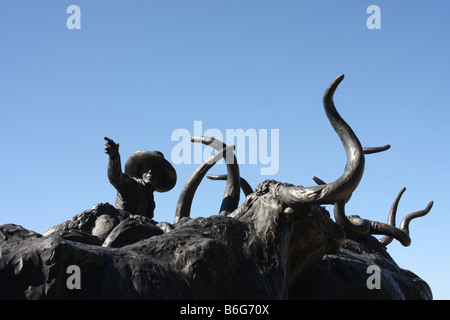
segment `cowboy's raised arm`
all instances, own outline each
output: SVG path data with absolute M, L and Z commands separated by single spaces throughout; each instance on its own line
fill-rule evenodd
M 119 151 L 119 144 L 114 142 L 112 139 L 105 137 L 106 142 L 104 147 L 105 151 L 109 156 L 108 169 L 107 168 L 108 173 L 108 177 L 112 185 L 119 191 L 126 185 L 129 179 L 126 175 L 122 173 L 120 156 Z

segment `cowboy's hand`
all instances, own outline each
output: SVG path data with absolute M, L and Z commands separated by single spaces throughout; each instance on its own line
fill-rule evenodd
M 112 159 L 116 158 L 119 154 L 119 144 L 114 142 L 112 139 L 105 137 L 106 142 L 104 147 L 105 151 L 110 157 Z

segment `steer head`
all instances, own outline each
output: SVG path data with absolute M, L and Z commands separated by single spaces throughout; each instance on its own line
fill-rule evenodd
M 258 233 L 268 229 L 267 225 L 275 225 L 281 221 L 289 221 L 289 215 L 296 216 L 301 212 L 306 215 L 314 206 L 328 204 L 334 205 L 335 209 L 334 215 L 337 223 L 342 226 L 347 235 L 358 236 L 369 234 L 383 234 L 387 236 L 380 241 L 386 245 L 395 238 L 407 247 L 410 243 L 408 224 L 412 219 L 427 214 L 431 209 L 433 202 L 430 202 L 426 209 L 410 215 L 404 219 L 400 228 L 395 227 L 396 204 L 400 198 L 401 194 L 396 199 L 390 214 L 388 224 L 368 220 L 353 216 L 347 217 L 344 209 L 345 205 L 360 182 L 364 171 L 365 155 L 388 150 L 390 146 L 370 148 L 363 148 L 358 138 L 351 128 L 340 115 L 336 109 L 333 99 L 334 93 L 345 75 L 339 75 L 331 83 L 324 93 L 323 102 L 325 113 L 329 121 L 341 140 L 347 155 L 347 162 L 343 174 L 334 182 L 326 183 L 314 176 L 317 185 L 308 187 L 279 183 L 270 180 L 262 183 L 257 189 L 255 193 L 251 193 L 251 189 L 245 180 L 240 177 L 238 164 L 235 156 L 227 154 L 232 148 L 213 138 L 205 137 L 192 137 L 191 142 L 199 142 L 211 146 L 219 152 L 201 165 L 186 183 L 180 195 L 175 216 L 175 223 L 182 218 L 189 217 L 192 199 L 199 184 L 210 168 L 222 157 L 227 157 L 227 176 L 210 176 L 211 179 L 219 180 L 226 179 L 227 183 L 221 208 L 220 215 L 241 218 L 245 216 L 249 217 L 252 210 L 248 210 L 249 203 L 253 202 L 255 196 L 261 196 L 261 190 L 271 190 L 263 194 L 271 194 L 272 200 L 268 202 L 273 210 L 267 210 L 278 213 L 273 216 L 263 218 L 256 216 L 246 219 L 253 222 Z M 240 187 L 242 187 L 248 197 L 244 204 L 238 209 Z
M 214 138 L 204 137 L 193 137 L 191 141 L 205 144 L 215 148 L 218 152 L 198 168 L 186 183 L 180 195 L 175 216 L 175 222 L 180 222 L 189 217 L 192 199 L 199 184 L 209 169 L 222 157 L 227 157 L 227 176 L 208 176 L 212 179 L 227 181 L 219 216 L 236 219 L 245 224 L 248 231 L 243 248 L 260 273 L 266 275 L 265 279 L 271 279 L 273 287 L 284 296 L 289 296 L 289 293 L 298 279 L 321 261 L 324 255 L 338 251 L 341 243 L 346 237 L 362 237 L 368 234 L 383 234 L 387 236 L 379 241 L 386 246 L 394 237 L 406 246 L 410 244 L 408 225 L 413 218 L 427 214 L 432 205 L 431 201 L 426 209 L 410 215 L 405 218 L 400 228 L 395 228 L 396 203 L 391 211 L 388 224 L 362 219 L 356 216 L 347 217 L 344 210 L 345 204 L 350 198 L 360 182 L 363 174 L 365 162 L 365 154 L 375 153 L 387 150 L 391 146 L 364 148 L 351 128 L 337 112 L 333 99 L 334 92 L 345 76 L 341 75 L 334 79 L 325 92 L 323 100 L 324 109 L 330 123 L 340 138 L 347 155 L 347 162 L 343 173 L 335 182 L 327 183 L 316 177 L 313 178 L 318 185 L 306 187 L 277 182 L 271 179 L 260 183 L 253 192 L 246 181 L 240 177 L 238 165 L 234 154 L 226 153 L 235 150 Z M 328 211 L 319 205 L 333 204 L 335 221 L 331 220 Z M 244 203 L 238 208 L 241 185 L 246 195 Z M 396 199 L 397 205 L 400 195 Z

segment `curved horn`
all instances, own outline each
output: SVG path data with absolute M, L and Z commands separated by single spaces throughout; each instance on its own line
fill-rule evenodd
M 406 216 L 402 221 L 399 228 L 395 227 L 395 220 L 399 201 L 406 188 L 403 188 L 395 199 L 389 213 L 388 220 L 388 224 L 364 219 L 357 216 L 345 216 L 344 207 L 344 203 L 342 202 L 335 205 L 335 217 L 337 222 L 339 216 L 340 221 L 339 223 L 343 225 L 344 231 L 359 235 L 363 235 L 367 233 L 377 235 L 386 235 L 382 238 L 378 241 L 385 246 L 389 244 L 395 239 L 399 241 L 404 246 L 409 246 L 411 243 L 411 238 L 409 232 L 409 224 L 413 219 L 424 216 L 430 211 L 433 205 L 433 201 L 430 202 L 425 209 L 417 211 Z
M 364 154 L 371 154 L 385 151 L 389 149 L 390 149 L 391 146 L 389 145 L 384 145 L 386 146 L 374 147 L 364 147 L 363 150 Z
M 227 215 L 237 209 L 239 203 L 240 197 L 240 177 L 239 168 L 236 157 L 233 152 L 233 158 L 228 156 L 225 158 L 227 167 L 227 172 L 226 179 L 227 181 L 220 210 L 220 215 Z M 219 140 L 214 138 L 201 136 L 195 136 L 191 138 L 191 142 L 200 142 L 214 148 L 215 150 L 219 151 L 227 147 L 226 144 Z
M 388 216 L 388 220 L 387 224 L 393 226 L 397 225 L 396 224 L 396 215 L 399 202 L 401 197 L 407 188 L 405 186 L 399 193 L 396 197 L 392 205 Z M 391 236 L 387 236 L 388 235 L 385 236 L 379 240 L 382 244 L 386 246 L 392 242 L 394 238 Z
M 371 225 L 369 220 L 364 219 L 354 216 L 347 217 L 345 213 L 345 201 L 341 201 L 334 204 L 334 216 L 337 223 L 343 226 L 345 233 L 355 234 L 359 236 L 362 236 L 369 233 L 371 229 Z
M 409 224 L 411 221 L 413 219 L 424 216 L 430 211 L 434 203 L 433 201 L 430 201 L 425 209 L 417 211 L 406 216 L 402 221 L 400 225 L 400 229 L 409 234 Z
M 389 225 L 381 224 L 377 227 L 377 232 L 372 234 L 380 234 L 387 235 L 379 240 L 382 244 L 386 246 L 391 243 L 394 238 L 401 242 L 405 246 L 410 246 L 411 240 L 409 233 L 409 224 L 413 219 L 424 216 L 429 213 L 434 203 L 433 201 L 430 201 L 425 209 L 417 211 L 406 216 L 401 222 L 399 228 L 395 228 L 395 214 L 397 209 L 396 204 L 397 206 L 402 193 L 403 193 L 405 189 L 404 187 L 397 197 L 393 204 L 393 208 L 389 216 Z M 394 219 L 391 218 L 392 212 L 394 213 Z
M 402 221 L 399 228 L 395 227 L 396 214 L 399 202 L 406 188 L 403 188 L 396 197 L 389 212 L 387 224 L 379 222 L 361 218 L 358 216 L 346 216 L 345 211 L 345 200 L 335 203 L 334 210 L 335 221 L 339 224 L 342 225 L 345 232 L 358 236 L 362 236 L 368 234 L 385 235 L 378 241 L 385 246 L 389 244 L 395 239 L 399 241 L 403 246 L 409 246 L 411 243 L 411 239 L 409 233 L 409 224 L 414 218 L 425 216 L 431 209 L 433 205 L 433 201 L 430 202 L 425 209 L 407 215 Z M 389 149 L 390 145 L 378 147 L 363 148 L 364 154 L 370 154 L 385 151 Z M 327 183 L 317 177 L 313 177 L 313 180 L 319 185 L 324 185 Z
M 283 202 L 289 206 L 295 206 L 304 203 L 327 204 L 333 204 L 349 198 L 358 185 L 363 175 L 365 161 L 363 149 L 357 137 L 351 128 L 342 118 L 337 111 L 334 104 L 333 97 L 335 91 L 339 84 L 343 79 L 345 75 L 339 75 L 330 85 L 327 89 L 324 95 L 323 101 L 325 112 L 331 124 L 343 143 L 347 156 L 347 161 L 344 173 L 335 181 L 331 183 L 317 186 L 307 187 L 307 188 L 299 186 L 295 187 L 289 186 L 284 186 L 279 189 L 280 196 Z
M 241 177 L 240 178 L 240 186 L 245 196 L 247 196 L 252 193 L 253 193 L 253 190 L 249 183 L 248 184 L 247 180 Z M 227 180 L 227 174 L 217 175 L 210 175 L 210 174 L 206 176 L 206 177 L 211 180 L 217 180 L 215 181 L 222 180 Z
M 370 154 L 382 152 L 387 150 L 390 149 L 390 145 L 384 145 L 386 146 L 374 147 L 364 147 L 363 149 L 363 153 L 366 154 Z M 316 183 L 318 185 L 325 185 L 326 183 L 321 179 L 315 176 L 312 178 Z
M 228 153 L 234 151 L 234 145 L 221 150 L 201 164 L 194 172 L 185 184 L 180 194 L 177 204 L 175 216 L 174 223 L 178 222 L 181 218 L 190 216 L 190 212 L 193 198 L 198 187 L 203 178 L 207 172 L 211 167 Z

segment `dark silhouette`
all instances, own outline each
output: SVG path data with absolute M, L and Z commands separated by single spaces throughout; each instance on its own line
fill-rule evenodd
M 108 177 L 111 184 L 117 189 L 117 196 L 115 206 L 118 209 L 122 209 L 132 214 L 141 215 L 153 219 L 155 206 L 153 191 L 163 192 L 167 192 L 175 186 L 177 177 L 176 172 L 172 165 L 166 160 L 161 152 L 157 151 L 137 151 L 130 156 L 125 165 L 125 173 L 122 172 L 119 150 L 119 144 L 106 137 L 105 152 L 109 155 L 108 172 Z

